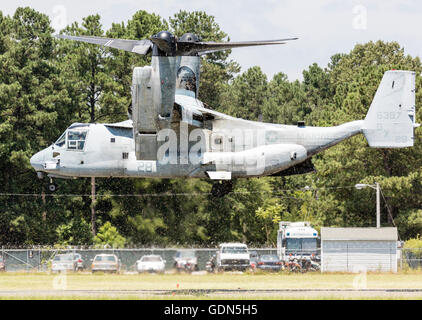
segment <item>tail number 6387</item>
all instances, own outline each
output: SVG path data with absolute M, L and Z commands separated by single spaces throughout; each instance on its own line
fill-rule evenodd
M 392 120 L 399 119 L 401 112 L 378 112 L 377 115 L 377 119 L 380 120 Z

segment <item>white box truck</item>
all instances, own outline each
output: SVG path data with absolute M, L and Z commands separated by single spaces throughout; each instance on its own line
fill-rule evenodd
M 312 257 L 317 260 L 319 255 L 318 248 L 318 244 L 319 240 L 318 233 L 314 228 L 312 228 L 309 222 L 289 222 L 283 221 L 279 223 L 279 227 L 277 239 L 277 254 L 281 260 L 286 261 L 290 257 L 302 257 L 307 256 Z

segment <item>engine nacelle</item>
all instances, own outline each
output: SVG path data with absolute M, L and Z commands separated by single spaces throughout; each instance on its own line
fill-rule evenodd
M 133 72 L 132 93 L 132 114 L 134 130 L 135 146 L 136 156 L 138 160 L 157 160 L 157 135 L 160 130 L 170 128 L 175 100 L 176 84 L 176 77 L 178 65 L 178 57 L 152 56 L 152 66 L 135 68 Z

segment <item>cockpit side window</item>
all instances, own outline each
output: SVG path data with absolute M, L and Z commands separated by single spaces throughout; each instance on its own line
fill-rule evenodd
M 67 145 L 69 150 L 83 150 L 84 148 L 86 139 L 87 131 L 68 130 L 67 137 Z
M 63 147 L 65 143 L 66 133 L 66 132 L 62 134 L 60 138 L 56 141 L 55 145 L 57 145 L 59 147 Z

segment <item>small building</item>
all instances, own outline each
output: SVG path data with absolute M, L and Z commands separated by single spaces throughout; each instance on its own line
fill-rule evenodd
M 364 272 L 369 271 L 378 272 L 397 272 L 397 243 L 398 235 L 397 228 L 331 228 L 323 227 L 321 230 L 321 272 Z

